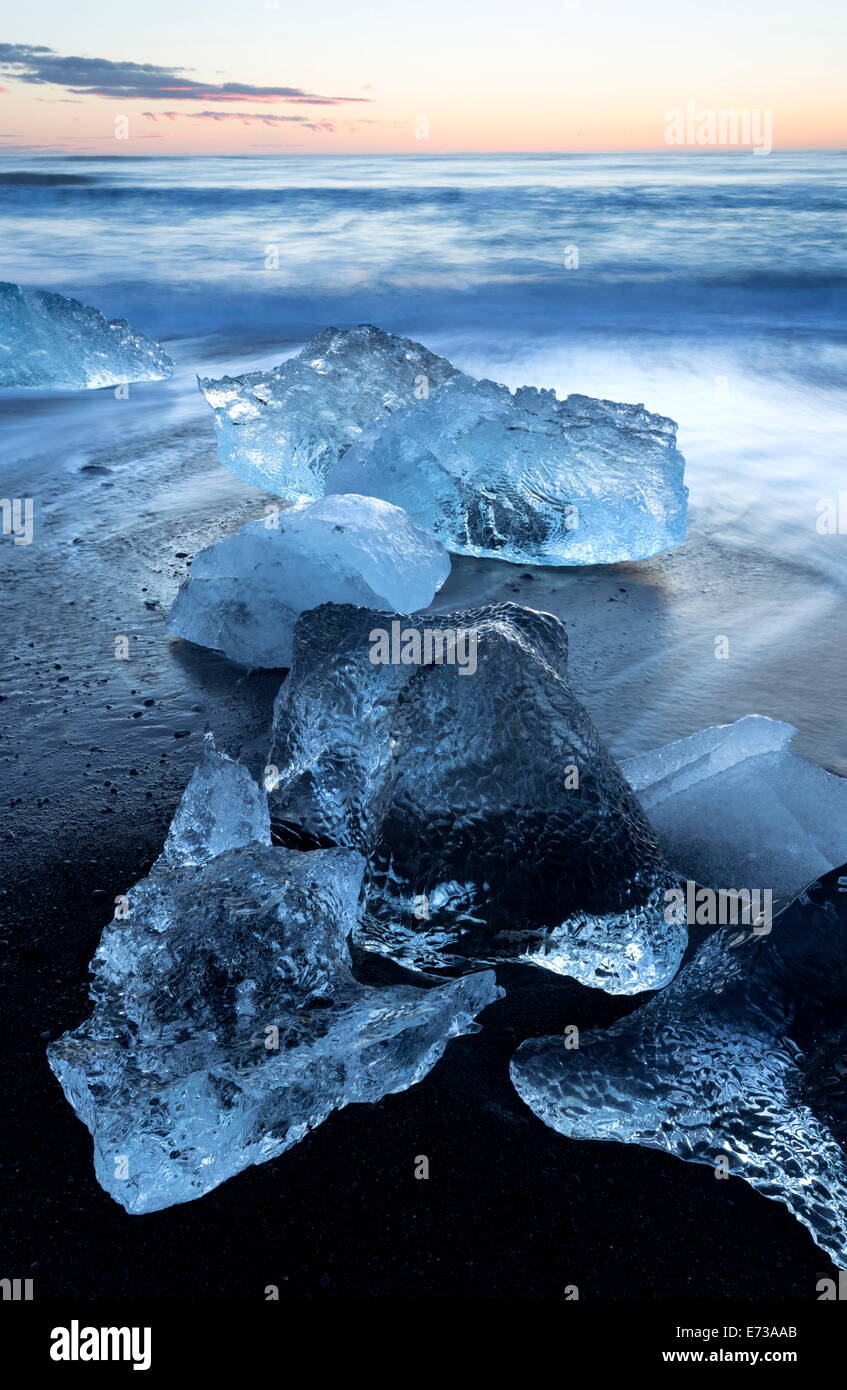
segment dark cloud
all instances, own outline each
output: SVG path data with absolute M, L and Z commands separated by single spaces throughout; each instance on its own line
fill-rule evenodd
M 76 95 L 90 95 L 112 99 L 179 100 L 281 102 L 327 105 L 368 100 L 360 97 L 325 96 L 286 86 L 261 87 L 238 82 L 206 83 L 185 76 L 185 68 L 168 69 L 157 65 L 59 55 L 48 47 L 0 43 L 0 73 L 28 84 L 62 86 Z
M 332 131 L 336 128 L 333 122 L 325 120 L 313 121 L 304 116 L 282 115 L 265 112 L 252 113 L 244 112 L 228 112 L 213 110 L 193 112 L 167 110 L 158 112 L 146 111 L 141 114 L 146 118 L 155 121 L 162 118 L 172 121 L 179 119 L 198 120 L 211 120 L 216 122 L 235 121 L 248 125 L 258 123 L 268 126 L 279 123 L 296 123 L 303 129 L 314 131 Z

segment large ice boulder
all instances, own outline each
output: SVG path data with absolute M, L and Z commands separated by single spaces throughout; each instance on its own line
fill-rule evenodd
M 559 619 L 511 603 L 435 617 L 403 619 L 394 614 L 329 604 L 302 615 L 295 631 L 293 665 L 276 701 L 271 755 L 272 815 L 327 843 L 355 848 L 367 856 L 367 909 L 356 930 L 358 941 L 407 965 L 430 968 L 506 960 L 528 962 L 617 994 L 661 987 L 677 970 L 687 938 L 684 926 L 665 920 L 665 893 L 676 883 L 642 810 L 567 681 L 567 636 Z
M 560 402 L 553 391 L 524 387 L 513 394 L 503 386 L 473 378 L 413 341 L 364 325 L 349 330 L 327 329 L 277 369 L 198 383 L 215 414 L 220 457 L 240 478 L 289 498 L 320 496 L 324 492 L 359 493 L 393 502 L 454 553 L 549 565 L 592 564 L 641 559 L 681 544 L 687 531 L 687 495 L 674 422 L 636 406 L 572 395 Z
M 514 394 L 494 383 L 458 377 L 437 392 L 365 430 L 328 472 L 327 491 L 364 492 L 403 505 L 413 518 L 452 552 L 524 563 L 559 565 L 595 564 L 642 559 L 681 544 L 687 532 L 687 501 L 683 458 L 676 448 L 675 423 L 642 408 L 573 395 L 560 402 L 553 391 L 523 387 Z

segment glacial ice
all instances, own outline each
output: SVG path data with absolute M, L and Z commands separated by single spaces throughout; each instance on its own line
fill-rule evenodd
M 173 867 L 198 866 L 229 850 L 255 843 L 267 845 L 271 843 L 270 818 L 266 792 L 258 786 L 246 766 L 216 751 L 213 733 L 206 732 L 201 758 L 182 796 L 169 829 L 158 864 Z
M 653 826 L 670 862 L 683 876 L 699 884 L 721 887 L 772 889 L 776 898 L 790 898 L 811 882 L 847 860 L 847 782 L 787 750 L 797 730 L 781 721 L 751 715 L 725 726 L 712 727 L 621 763 L 622 769 Z
M 634 797 L 566 680 L 566 630 L 557 618 L 510 603 L 423 619 L 329 604 L 303 614 L 295 628 L 293 665 L 275 701 L 271 814 L 325 842 L 357 849 L 368 857 L 366 911 L 356 929 L 357 941 L 404 964 L 426 969 L 508 959 L 532 963 L 614 993 L 631 993 L 665 984 L 678 968 L 687 937 L 684 926 L 665 921 L 665 890 L 677 884 Z
M 200 552 L 171 609 L 170 629 L 196 643 L 223 651 L 230 658 L 251 667 L 290 666 L 293 627 L 300 612 L 327 601 L 347 602 L 370 607 L 391 607 L 402 613 L 428 606 L 450 572 L 450 559 L 443 547 L 415 525 L 401 509 L 380 500 L 358 496 L 337 495 L 316 500 L 247 524 L 234 534 Z
M 352 330 L 326 329 L 295 356 L 271 371 L 198 383 L 215 413 L 220 459 L 234 472 L 255 485 L 288 497 L 355 492 L 395 503 L 452 552 L 536 564 L 592 564 L 644 558 L 680 544 L 687 533 L 687 490 L 683 482 L 684 460 L 676 448 L 674 423 L 643 408 L 573 395 L 560 402 L 552 391 L 523 387 L 513 395 L 505 387 L 472 378 L 418 344 L 364 324 Z
M 0 281 L 0 387 L 76 389 L 89 389 L 132 382 L 161 379 L 171 374 L 175 365 L 156 342 L 134 331 L 124 319 L 108 321 L 97 309 L 49 291 L 25 291 L 16 284 Z
M 458 372 L 451 364 L 415 342 L 364 324 L 349 330 L 329 328 L 319 333 L 297 354 L 271 370 L 218 379 L 198 379 L 199 389 L 214 411 L 219 454 L 223 463 L 235 474 L 252 484 L 292 500 L 321 497 L 325 490 L 324 481 L 327 468 L 348 447 L 365 426 L 416 399 L 416 393 L 436 388 Z
M 434 394 L 367 428 L 327 473 L 327 492 L 362 492 L 397 503 L 452 552 L 520 563 L 580 565 L 643 559 L 682 544 L 687 528 L 687 489 L 683 484 L 684 460 L 676 448 L 674 422 L 636 407 L 574 395 L 560 402 L 552 391 L 523 387 L 513 395 L 504 386 L 460 376 Z
M 347 939 L 356 921 L 364 863 L 356 851 L 339 847 L 303 852 L 260 842 L 266 835 L 266 815 L 233 767 L 206 748 L 203 764 L 186 791 L 166 854 L 128 894 L 128 909 L 107 924 L 92 965 L 94 1010 L 88 1021 L 50 1045 L 48 1058 L 68 1100 L 93 1135 L 96 1178 L 130 1213 L 150 1212 L 199 1197 L 246 1167 L 275 1158 L 343 1105 L 370 1102 L 412 1086 L 431 1070 L 451 1038 L 475 1030 L 474 1015 L 503 994 L 490 970 L 430 988 L 363 986 L 353 976 Z M 250 823 L 260 838 L 238 843 Z M 197 835 L 190 833 L 193 814 L 198 816 Z
M 582 1032 L 577 1049 L 561 1036 L 523 1042 L 511 1062 L 512 1080 L 523 1100 L 545 1124 L 570 1138 L 638 1143 L 741 1177 L 766 1196 L 784 1203 L 838 1266 L 847 1267 L 847 1077 L 847 881 L 835 870 L 805 893 L 775 919 L 770 935 L 749 934 L 740 945 L 726 928 L 715 931 L 668 988 L 621 1021 L 602 1031 Z

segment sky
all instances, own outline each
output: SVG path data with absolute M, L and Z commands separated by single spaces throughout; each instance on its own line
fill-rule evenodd
M 771 112 L 774 149 L 847 149 L 844 55 L 847 50 L 847 4 L 840 0 L 710 0 L 532 0 L 426 0 L 416 5 L 393 0 L 321 0 L 314 5 L 284 0 L 145 0 L 143 5 L 106 5 L 100 0 L 41 0 L 4 19 L 0 49 L 0 150 L 105 154 L 577 151 L 668 150 L 669 114 L 680 110 Z

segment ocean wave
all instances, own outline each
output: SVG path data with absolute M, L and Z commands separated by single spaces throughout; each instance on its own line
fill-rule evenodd
M 348 326 L 365 321 L 430 342 L 469 332 L 488 334 L 505 345 L 524 334 L 541 341 L 596 335 L 626 339 L 725 341 L 794 338 L 803 361 L 815 343 L 843 344 L 845 340 L 842 299 L 832 278 L 810 276 L 808 284 L 792 275 L 706 281 L 678 276 L 623 280 L 596 276 L 577 283 L 548 275 L 486 282 L 479 276 L 465 284 L 393 283 L 379 278 L 369 283 L 325 285 L 280 284 L 271 273 L 229 278 L 101 280 L 96 285 L 70 281 L 52 287 L 93 304 L 110 317 L 127 317 L 138 329 L 166 342 L 182 337 L 218 337 L 242 344 L 303 340 L 327 325 Z
M 531 209 L 557 208 L 610 216 L 634 213 L 698 216 L 729 211 L 783 212 L 792 217 L 847 211 L 847 187 L 812 186 L 806 181 L 728 185 L 677 183 L 660 180 L 637 187 L 622 185 L 557 186 L 529 182 L 520 186 L 455 186 L 447 184 L 376 186 L 352 181 L 340 186 L 282 183 L 278 186 L 254 186 L 232 183 L 190 185 L 147 181 L 119 182 L 91 175 L 13 171 L 0 174 L 0 186 L 41 189 L 47 198 L 52 191 L 67 189 L 86 203 L 112 202 L 214 210 L 251 207 L 257 211 L 280 206 L 354 209 L 364 214 L 374 210 L 397 211 L 431 207 L 452 216 L 466 210 L 475 218 L 502 211 L 517 221 L 524 220 Z M 516 193 L 521 198 L 520 209 L 516 208 Z
M 85 185 L 96 185 L 99 181 L 96 176 L 61 172 L 60 173 L 18 170 L 12 171 L 0 172 L 0 186 L 23 186 L 29 188 L 75 187 Z

